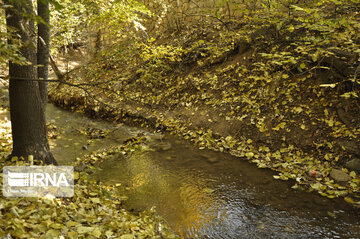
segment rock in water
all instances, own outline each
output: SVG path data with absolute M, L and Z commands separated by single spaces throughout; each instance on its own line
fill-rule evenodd
M 350 176 L 341 170 L 337 169 L 332 169 L 330 173 L 331 179 L 332 177 L 335 181 L 342 182 L 346 182 L 352 179 L 351 176 Z
M 345 164 L 346 168 L 350 170 L 360 171 L 360 159 L 358 158 L 354 158 L 356 159 L 353 159 L 349 161 Z

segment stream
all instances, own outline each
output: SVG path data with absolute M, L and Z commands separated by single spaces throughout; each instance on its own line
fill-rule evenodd
M 144 133 L 149 139 L 149 150 L 135 152 L 128 156 L 115 155 L 99 165 L 99 169 L 94 176 L 102 182 L 111 185 L 122 184 L 128 199 L 123 203 L 127 209 L 134 212 L 155 207 L 158 214 L 163 217 L 177 234 L 185 238 L 360 238 L 360 218 L 357 211 L 340 199 L 332 200 L 322 197 L 315 193 L 302 192 L 291 189 L 292 183 L 273 179 L 274 172 L 266 169 L 259 169 L 254 165 L 225 153 L 199 149 L 188 142 L 173 136 L 152 134 L 144 130 L 98 120 L 90 119 L 81 114 L 66 111 L 49 104 L 47 110 L 47 120 L 55 124 L 60 136 L 51 141 L 52 152 L 60 164 L 66 164 L 92 151 L 118 144 L 140 132 Z M 83 131 L 92 132 L 92 140 Z

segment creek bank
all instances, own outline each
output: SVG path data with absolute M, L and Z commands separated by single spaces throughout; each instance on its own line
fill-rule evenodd
M 284 148 L 275 146 L 275 150 L 271 150 L 271 144 L 267 146 L 256 146 L 252 144 L 254 137 L 244 138 L 237 138 L 219 132 L 219 128 L 227 128 L 226 133 L 235 132 L 240 129 L 233 125 L 237 122 L 228 124 L 228 121 L 211 118 L 209 113 L 210 109 L 199 114 L 192 114 L 198 111 L 189 107 L 182 112 L 187 112 L 186 118 L 183 114 L 179 114 L 175 111 L 163 110 L 155 106 L 148 106 L 137 103 L 122 102 L 110 103 L 112 101 L 107 101 L 111 107 L 104 104 L 96 104 L 91 99 L 78 95 L 81 92 L 67 89 L 67 93 L 62 92 L 50 93 L 50 100 L 57 105 L 65 108 L 85 112 L 88 116 L 124 123 L 128 125 L 141 126 L 146 126 L 156 130 L 158 132 L 169 132 L 180 136 L 195 143 L 200 148 L 207 148 L 232 154 L 255 163 L 261 168 L 270 168 L 279 172 L 279 176 L 274 176 L 275 178 L 286 180 L 290 178 L 297 180 L 293 188 L 301 188 L 318 191 L 323 195 L 331 198 L 336 197 L 345 197 L 347 201 L 351 202 L 355 205 L 360 205 L 356 200 L 358 196 L 359 178 L 357 174 L 351 173 L 345 169 L 344 174 L 348 175 L 346 184 L 337 184 L 330 175 L 331 171 L 339 166 L 333 166 L 327 161 L 317 160 L 315 155 L 304 152 L 299 148 L 292 145 L 288 145 Z M 319 171 L 320 177 L 309 176 L 309 172 L 314 170 Z M 204 127 L 204 121 L 210 122 Z M 291 158 L 295 158 L 293 165 Z M 275 166 L 273 161 L 278 162 Z

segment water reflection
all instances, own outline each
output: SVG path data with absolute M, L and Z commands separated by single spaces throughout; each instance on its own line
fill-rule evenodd
M 118 159 L 111 160 L 106 163 L 107 167 L 101 171 L 101 175 L 108 175 L 99 177 L 103 180 L 107 180 L 114 184 L 119 182 L 119 178 L 126 177 L 126 184 L 130 189 L 128 192 L 130 199 L 127 203 L 127 207 L 144 209 L 149 205 L 156 205 L 159 212 L 165 213 L 170 212 L 178 212 L 168 214 L 167 221 L 178 221 L 173 226 L 174 230 L 185 236 L 184 232 L 187 231 L 187 236 L 193 237 L 197 235 L 199 229 L 209 224 L 215 219 L 217 214 L 216 203 L 212 194 L 212 190 L 206 187 L 205 175 L 201 175 L 200 171 L 189 173 L 180 180 L 167 170 L 157 164 L 154 160 L 150 152 L 136 152 L 119 164 L 123 166 L 114 168 L 113 165 L 117 163 Z M 116 171 L 115 175 L 108 172 L 109 168 L 112 172 Z
M 175 139 L 169 139 L 172 145 L 171 150 L 161 150 L 141 152 L 137 152 L 128 157 L 117 156 L 101 165 L 103 171 L 97 175 L 102 181 L 112 184 L 122 183 L 129 187 L 128 195 L 129 199 L 125 204 L 130 209 L 148 209 L 155 205 L 158 213 L 163 216 L 176 232 L 183 238 L 338 238 L 353 238 L 360 237 L 359 217 L 355 211 L 341 201 L 328 200 L 314 194 L 303 193 L 292 190 L 289 183 L 272 179 L 272 172 L 268 170 L 260 170 L 248 163 L 224 154 L 203 150 L 199 150 L 184 142 L 179 142 Z M 334 213 L 336 218 L 329 217 L 329 212 Z

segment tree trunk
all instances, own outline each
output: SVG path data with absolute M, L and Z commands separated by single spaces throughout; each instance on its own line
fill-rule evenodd
M 51 154 L 47 136 L 47 132 L 45 118 L 45 113 L 40 94 L 39 85 L 37 80 L 36 59 L 35 29 L 34 22 L 28 17 L 33 15 L 32 0 L 25 1 L 5 1 L 5 4 L 14 5 L 10 8 L 6 8 L 7 26 L 15 29 L 17 34 L 23 43 L 20 52 L 27 60 L 31 64 L 27 65 L 20 65 L 9 62 L 9 67 L 10 83 L 9 87 L 10 103 L 10 112 L 12 128 L 13 144 L 13 151 L 11 156 L 26 157 L 33 154 L 34 159 L 41 160 L 47 164 L 57 164 L 52 154 Z
M 38 27 L 37 55 L 38 73 L 38 77 L 45 81 L 39 82 L 39 86 L 41 98 L 44 106 L 46 106 L 48 97 L 47 88 L 48 73 L 49 61 L 50 37 L 50 29 L 49 25 L 50 21 L 49 12 L 49 0 L 37 0 L 38 10 L 38 16 L 42 18 L 45 23 L 38 22 Z

